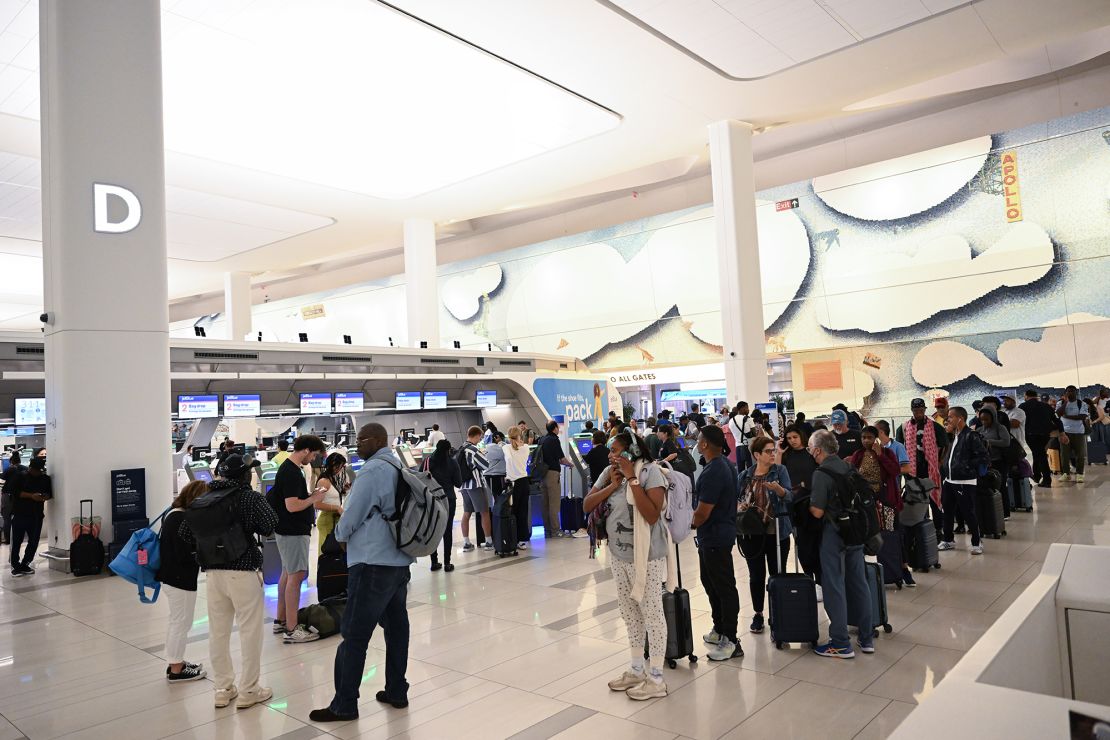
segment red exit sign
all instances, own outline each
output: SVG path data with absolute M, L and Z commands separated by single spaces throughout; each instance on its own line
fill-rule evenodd
M 788 210 L 799 208 L 799 198 L 793 198 L 776 202 L 776 211 L 780 212 Z

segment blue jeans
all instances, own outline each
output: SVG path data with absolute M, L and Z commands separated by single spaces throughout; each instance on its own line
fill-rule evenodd
M 363 679 L 367 647 L 376 626 L 381 623 L 386 641 L 385 693 L 390 700 L 406 700 L 409 685 L 405 678 L 408 654 L 410 629 L 406 601 L 410 573 L 409 566 L 383 566 L 358 563 L 349 568 L 347 606 L 341 621 L 341 635 L 343 639 L 337 649 L 334 666 L 335 695 L 330 705 L 331 711 L 340 716 L 354 716 L 358 711 L 359 687 Z
M 836 527 L 826 522 L 821 542 L 821 558 L 823 601 L 825 610 L 830 620 L 829 632 L 830 642 L 837 648 L 850 648 L 848 629 L 848 610 L 850 605 L 858 618 L 852 622 L 858 625 L 861 639 L 865 644 L 871 640 L 873 625 L 871 610 L 871 597 L 865 571 L 863 545 L 846 547 Z

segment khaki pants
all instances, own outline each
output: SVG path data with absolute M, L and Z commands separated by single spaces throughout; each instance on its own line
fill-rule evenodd
M 207 570 L 207 599 L 209 623 L 210 658 L 214 683 L 217 690 L 226 690 L 235 686 L 235 674 L 230 652 L 230 640 L 233 624 L 238 623 L 241 646 L 241 657 L 239 693 L 252 692 L 258 689 L 263 632 L 264 593 L 261 573 L 255 571 Z
M 546 536 L 554 536 L 560 529 L 561 477 L 561 471 L 557 466 L 555 469 L 549 470 L 545 473 L 543 481 L 543 499 L 542 516 Z

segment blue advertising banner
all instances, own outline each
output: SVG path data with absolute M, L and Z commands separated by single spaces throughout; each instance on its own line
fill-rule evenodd
M 608 415 L 608 402 L 603 381 L 561 379 L 553 378 L 536 378 L 533 383 L 533 391 L 550 417 L 563 416 L 567 434 L 573 435 L 583 430 L 585 421 L 593 421 L 596 428 L 601 426 L 601 421 Z

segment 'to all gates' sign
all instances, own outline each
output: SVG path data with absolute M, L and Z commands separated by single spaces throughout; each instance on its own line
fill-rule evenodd
M 1020 222 L 1023 218 L 1020 193 L 1020 185 L 1017 162 L 1017 151 L 1011 150 L 1002 153 L 1001 160 L 1003 191 L 1005 199 L 1005 210 L 1008 223 Z

